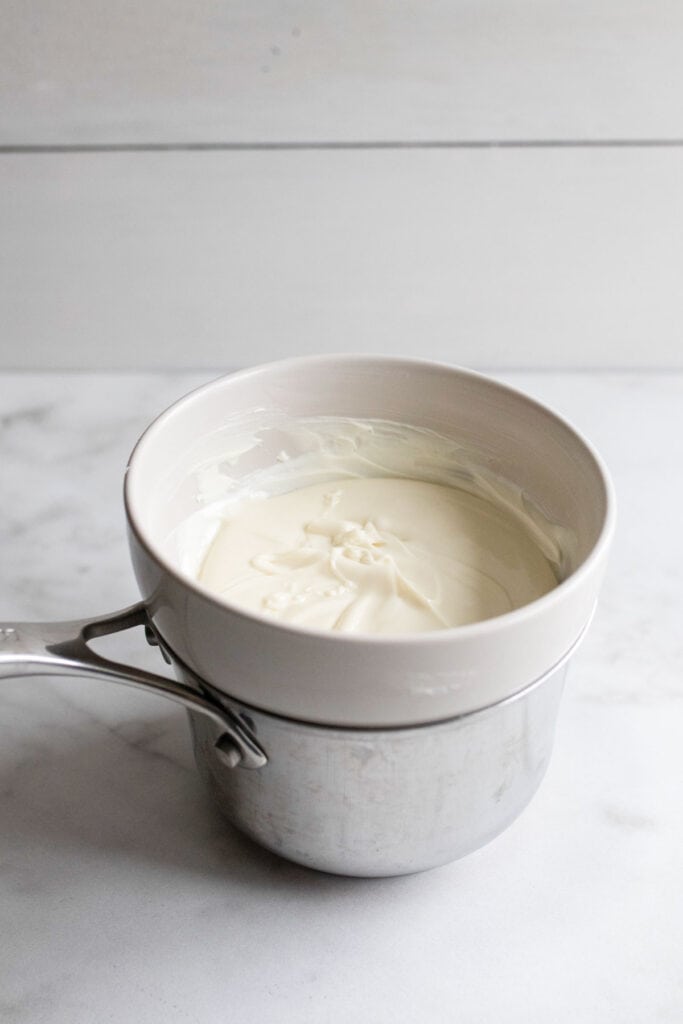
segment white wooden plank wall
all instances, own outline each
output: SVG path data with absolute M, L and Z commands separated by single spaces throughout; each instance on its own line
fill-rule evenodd
M 17 368 L 231 367 L 297 352 L 357 350 L 415 353 L 482 366 L 683 366 L 681 272 L 683 268 L 683 5 L 677 0 L 462 0 L 416 3 L 213 0 L 151 0 L 146 4 L 77 0 L 12 0 L 4 5 L 0 41 L 0 366 Z

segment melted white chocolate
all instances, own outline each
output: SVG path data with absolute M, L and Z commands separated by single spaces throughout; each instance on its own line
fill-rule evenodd
M 237 500 L 223 510 L 221 523 L 197 575 L 202 584 L 235 605 L 306 627 L 368 633 L 408 633 L 447 628 L 490 618 L 527 604 L 555 587 L 559 581 L 531 531 L 505 506 L 460 488 L 421 480 L 383 476 L 339 479 L 307 486 L 281 494 Z

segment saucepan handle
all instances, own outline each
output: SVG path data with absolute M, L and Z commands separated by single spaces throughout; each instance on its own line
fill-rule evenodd
M 130 685 L 165 696 L 192 710 L 206 715 L 220 727 L 221 733 L 216 743 L 216 753 L 226 766 L 256 769 L 268 763 L 266 755 L 236 716 L 206 695 L 178 681 L 103 657 L 88 646 L 90 640 L 138 626 L 144 626 L 153 643 L 152 628 L 144 605 L 140 603 L 113 614 L 82 620 L 48 623 L 5 623 L 0 626 L 0 678 L 42 675 L 83 675 L 100 677 Z

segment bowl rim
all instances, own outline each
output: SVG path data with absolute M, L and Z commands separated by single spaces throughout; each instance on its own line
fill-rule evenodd
M 297 356 L 261 364 L 221 375 L 185 393 L 168 406 L 149 423 L 133 447 L 125 469 L 123 491 L 124 507 L 129 527 L 138 543 L 152 560 L 179 584 L 218 609 L 250 622 L 255 622 L 281 632 L 343 644 L 402 645 L 432 645 L 485 637 L 516 626 L 561 603 L 578 587 L 605 555 L 613 537 L 616 521 L 616 497 L 612 479 L 604 461 L 592 443 L 566 418 L 520 389 L 480 372 L 453 364 L 421 358 L 357 353 L 333 353 L 323 355 Z M 593 547 L 578 567 L 553 589 L 521 607 L 484 620 L 430 631 L 390 634 L 363 632 L 344 633 L 322 628 L 312 628 L 282 621 L 256 611 L 248 610 L 215 594 L 195 580 L 179 571 L 164 555 L 142 525 L 135 509 L 135 488 L 138 463 L 148 441 L 157 436 L 182 407 L 201 400 L 205 394 L 226 384 L 299 366 L 324 366 L 359 365 L 372 363 L 406 369 L 431 369 L 481 382 L 493 389 L 515 397 L 551 419 L 577 441 L 592 461 L 597 470 L 604 490 L 605 512 L 603 523 Z

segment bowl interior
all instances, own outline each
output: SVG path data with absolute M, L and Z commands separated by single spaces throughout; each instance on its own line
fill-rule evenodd
M 235 478 L 276 462 L 281 442 L 275 428 L 258 447 L 249 447 L 248 438 L 259 425 L 281 415 L 297 418 L 325 416 L 388 420 L 430 430 L 452 439 L 472 453 L 474 459 L 486 472 L 507 480 L 520 489 L 548 520 L 567 530 L 573 539 L 566 575 L 577 570 L 595 547 L 605 524 L 609 503 L 608 485 L 602 464 L 588 444 L 563 420 L 537 402 L 490 379 L 468 371 L 418 361 L 365 357 L 321 357 L 285 361 L 224 377 L 191 393 L 162 414 L 143 435 L 130 460 L 126 483 L 127 509 L 146 545 L 163 562 L 175 561 L 168 540 L 173 531 L 199 508 L 200 489 L 209 494 L 218 461 Z

